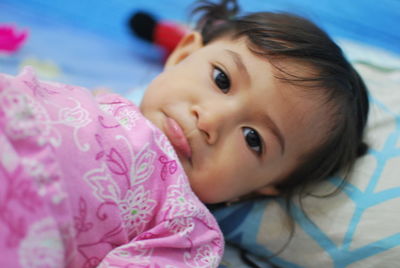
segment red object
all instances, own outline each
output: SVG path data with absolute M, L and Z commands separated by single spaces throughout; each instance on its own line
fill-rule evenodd
M 165 49 L 166 51 L 167 56 L 171 55 L 170 54 L 175 48 L 178 44 L 182 38 L 187 32 L 187 30 L 180 26 L 176 24 L 168 22 L 159 22 L 156 26 L 154 30 L 153 36 L 153 40 L 154 44 L 158 45 Z
M 0 25 L 0 53 L 11 54 L 17 51 L 26 39 L 28 35 L 28 31 L 27 30 L 23 30 L 19 32 L 18 32 L 14 26 L 10 25 Z

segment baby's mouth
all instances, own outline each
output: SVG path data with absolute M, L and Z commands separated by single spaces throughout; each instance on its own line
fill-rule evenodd
M 166 118 L 165 129 L 166 135 L 177 152 L 177 153 L 182 155 L 190 160 L 192 155 L 192 153 L 191 148 L 182 128 L 175 120 L 169 117 Z

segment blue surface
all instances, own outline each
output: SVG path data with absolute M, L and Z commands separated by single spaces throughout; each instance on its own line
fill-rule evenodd
M 18 0 L 1 0 L 0 5 L 0 23 L 14 23 L 19 27 L 30 29 L 30 37 L 21 51 L 11 57 L 0 59 L 0 71 L 13 74 L 17 73 L 20 64 L 25 59 L 33 56 L 40 61 L 52 61 L 61 69 L 61 75 L 53 78 L 59 81 L 90 87 L 109 87 L 121 93 L 125 93 L 148 83 L 162 68 L 160 51 L 132 37 L 126 24 L 129 17 L 138 10 L 146 10 L 164 19 L 189 23 L 189 12 L 192 1 L 183 0 L 153 1 L 111 0 L 106 1 L 92 0 Z M 400 1 L 390 0 L 377 1 L 367 0 L 338 1 L 322 0 L 240 0 L 244 12 L 263 10 L 294 12 L 309 18 L 317 23 L 335 38 L 347 38 L 383 48 L 400 54 L 400 33 L 395 26 L 400 24 Z
M 378 1 L 372 0 L 288 0 L 240 0 L 239 2 L 244 12 L 265 10 L 293 12 L 307 17 L 318 23 L 332 35 L 336 37 L 344 37 L 379 46 L 395 52 L 400 53 L 400 32 L 398 28 L 400 24 L 400 0 L 382 0 Z M 130 39 L 129 34 L 125 26 L 127 18 L 138 9 L 149 10 L 163 18 L 184 22 L 188 22 L 188 12 L 193 1 L 181 0 L 142 1 L 120 0 L 109 0 L 105 1 L 93 0 L 71 0 L 67 1 L 61 0 L 22 0 L 18 1 L 8 0 L 2 2 L 58 20 L 80 28 L 84 28 L 97 33 L 103 34 L 117 40 L 124 41 Z

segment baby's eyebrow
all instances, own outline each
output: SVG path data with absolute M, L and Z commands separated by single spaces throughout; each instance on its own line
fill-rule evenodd
M 282 133 L 275 123 L 268 114 L 263 114 L 262 117 L 263 122 L 267 125 L 267 128 L 271 130 L 272 134 L 276 137 L 281 148 L 281 153 L 282 155 L 285 151 L 285 140 L 283 135 L 282 134 Z
M 243 73 L 245 77 L 248 81 L 252 81 L 250 79 L 250 76 L 246 67 L 244 63 L 243 62 L 241 55 L 234 51 L 227 49 L 224 50 L 229 53 L 232 57 L 240 73 Z

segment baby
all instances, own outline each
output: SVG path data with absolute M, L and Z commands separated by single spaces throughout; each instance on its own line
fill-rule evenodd
M 0 75 L 0 229 L 0 267 L 217 267 L 223 253 L 223 238 L 216 222 L 203 203 L 212 204 L 263 195 L 279 195 L 290 199 L 296 194 L 305 194 L 306 188 L 342 170 L 348 171 L 356 159 L 366 148 L 362 140 L 368 113 L 368 102 L 366 89 L 361 79 L 329 37 L 311 22 L 293 15 L 263 12 L 235 17 L 238 9 L 235 1 L 223 1 L 219 4 L 204 3 L 195 10 L 202 13 L 197 30 L 186 35 L 168 59 L 164 70 L 149 86 L 139 108 L 121 96 L 109 93 L 92 96 L 90 92 L 79 87 L 39 81 L 29 67 L 16 77 Z

